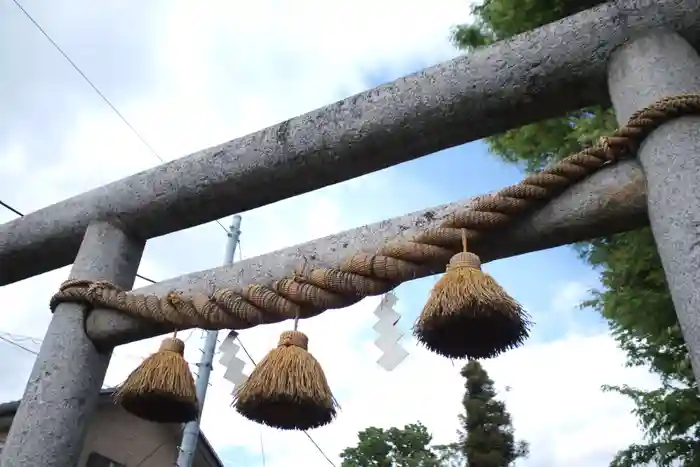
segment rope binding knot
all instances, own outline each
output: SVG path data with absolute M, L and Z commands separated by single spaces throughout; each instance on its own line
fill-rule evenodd
M 308 350 L 308 337 L 303 333 L 299 331 L 283 331 L 280 336 L 278 343 L 278 347 L 282 347 L 293 346 L 300 348 L 304 350 Z
M 463 268 L 467 268 L 476 270 L 481 271 L 481 262 L 480 258 L 475 254 L 470 252 L 461 252 L 452 257 L 447 267 L 447 271 Z
M 162 341 L 159 350 L 160 351 L 172 352 L 181 355 L 179 356 L 184 356 L 185 345 L 184 341 L 181 340 L 175 337 L 170 337 L 172 338 L 167 338 Z

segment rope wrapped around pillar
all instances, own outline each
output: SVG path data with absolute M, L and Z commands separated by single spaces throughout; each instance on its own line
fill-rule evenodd
M 329 309 L 347 307 L 368 296 L 384 294 L 402 283 L 443 268 L 455 254 L 465 255 L 466 244 L 477 241 L 490 231 L 502 229 L 556 197 L 562 192 L 606 165 L 634 156 L 644 138 L 661 125 L 680 116 L 700 114 L 700 95 L 688 94 L 663 99 L 633 114 L 627 124 L 610 136 L 601 138 L 598 144 L 563 159 L 540 172 L 528 176 L 518 184 L 504 188 L 495 194 L 481 197 L 467 209 L 457 213 L 436 228 L 428 229 L 409 238 L 397 239 L 386 244 L 374 254 L 357 253 L 334 267 L 307 270 L 271 284 L 257 284 L 242 288 L 220 288 L 209 294 L 184 294 L 173 291 L 161 297 L 126 292 L 108 283 L 65 282 L 51 299 L 51 310 L 64 301 L 87 303 L 92 306 L 111 309 L 176 329 L 196 327 L 207 329 L 244 329 L 263 324 L 298 318 L 309 318 Z M 521 307 L 491 280 L 475 273 L 461 271 L 462 297 L 449 306 L 433 292 L 429 303 L 414 327 L 415 337 L 433 351 L 453 358 L 493 356 L 524 341 L 529 331 L 529 321 Z M 479 257 L 470 258 L 469 265 L 462 261 L 456 266 L 475 269 Z M 489 306 L 489 297 L 496 297 L 508 307 Z M 481 299 L 473 295 L 478 288 L 482 294 Z M 499 311 L 507 310 L 507 316 Z

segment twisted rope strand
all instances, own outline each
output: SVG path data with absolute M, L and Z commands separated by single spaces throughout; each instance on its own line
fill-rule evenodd
M 646 136 L 664 123 L 682 116 L 700 114 L 700 95 L 691 94 L 665 98 L 633 114 L 627 124 L 607 137 L 602 137 L 597 145 L 567 157 L 540 172 L 528 176 L 519 184 L 507 187 L 494 194 L 479 198 L 466 210 L 456 213 L 437 227 L 425 230 L 409 239 L 398 239 L 386 244 L 374 254 L 358 253 L 332 268 L 311 269 L 275 282 L 269 286 L 254 284 L 244 288 L 220 288 L 209 295 L 198 293 L 186 295 L 172 291 L 162 297 L 124 292 L 108 282 L 66 281 L 50 301 L 52 311 L 58 303 L 69 301 L 83 303 L 89 306 L 112 309 L 159 324 L 165 324 L 180 329 L 195 327 L 206 329 L 243 329 L 262 324 L 315 316 L 328 309 L 347 307 L 368 296 L 384 294 L 404 282 L 442 270 L 452 256 L 461 250 L 463 232 L 468 242 L 478 240 L 484 233 L 510 224 L 516 219 L 553 199 L 563 191 L 607 165 L 633 156 Z

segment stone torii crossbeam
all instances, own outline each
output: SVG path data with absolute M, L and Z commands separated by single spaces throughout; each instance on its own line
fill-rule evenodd
M 700 44 L 700 0 L 618 0 L 581 13 L 233 141 L 132 176 L 56 204 L 0 226 L 0 286 L 72 263 L 71 279 L 109 281 L 124 290 L 131 289 L 146 240 L 335 183 L 450 147 L 589 105 L 612 103 L 621 126 L 635 112 L 665 97 L 700 93 L 700 58 L 694 48 Z M 683 116 L 664 123 L 645 138 L 633 159 L 603 168 L 503 231 L 496 230 L 473 245 L 483 260 L 493 260 L 651 224 L 696 376 L 700 375 L 700 251 L 700 158 L 700 116 Z M 57 306 L 2 453 L 1 467 L 35 466 L 60 467 L 76 464 L 114 346 L 168 332 L 173 326 L 160 326 L 114 311 L 97 309 L 85 316 L 83 305 L 65 302 Z M 469 204 L 462 202 L 427 210 L 339 234 L 233 265 L 174 278 L 138 291 L 160 295 L 173 289 L 189 293 L 235 284 L 243 286 L 284 278 L 309 261 L 314 268 L 334 265 L 348 252 L 376 250 L 389 237 L 434 225 Z

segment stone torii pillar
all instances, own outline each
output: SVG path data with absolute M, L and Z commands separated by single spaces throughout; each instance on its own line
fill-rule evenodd
M 112 349 L 96 349 L 85 330 L 86 311 L 84 306 L 76 303 L 62 303 L 57 306 L 30 375 L 23 397 L 10 429 L 0 461 L 1 467 L 71 467 L 77 465 L 82 451 L 88 425 L 96 408 L 99 394 L 112 353 Z M 105 222 L 89 224 L 70 274 L 70 279 L 105 280 L 127 289 L 132 288 L 146 241 L 134 239 L 115 227 Z
M 685 116 L 664 124 L 649 135 L 642 144 L 637 153 L 646 178 L 648 211 L 651 228 L 657 245 L 681 328 L 689 353 L 696 380 L 700 382 L 700 116 Z M 692 46 L 675 32 L 658 31 L 631 41 L 613 53 L 608 71 L 608 84 L 618 123 L 624 124 L 634 112 L 662 98 L 688 93 L 700 93 L 700 58 Z

